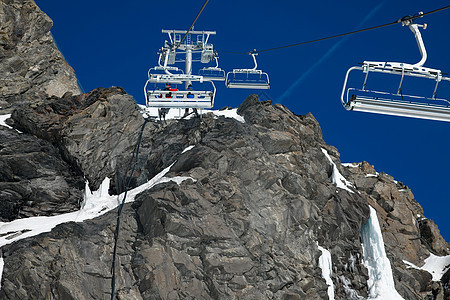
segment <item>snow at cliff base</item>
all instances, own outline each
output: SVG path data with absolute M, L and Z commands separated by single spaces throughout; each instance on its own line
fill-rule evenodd
M 100 216 L 119 206 L 125 194 L 117 195 L 109 195 L 108 191 L 110 184 L 110 179 L 106 177 L 97 191 L 91 192 L 87 182 L 85 190 L 84 200 L 79 211 L 53 216 L 41 216 L 19 219 L 9 222 L 0 222 L 0 247 L 22 239 L 38 235 L 45 232 L 49 232 L 55 227 L 60 224 L 70 222 L 80 222 Z M 195 182 L 194 178 L 177 176 L 175 177 L 164 177 L 169 171 L 173 164 L 172 164 L 154 177 L 146 183 L 131 190 L 127 193 L 126 203 L 133 202 L 136 196 L 140 193 L 158 184 L 171 181 L 180 184 L 184 181 L 189 179 Z M 3 271 L 3 258 L 0 256 L 0 281 Z M 192 147 L 184 150 L 189 151 Z

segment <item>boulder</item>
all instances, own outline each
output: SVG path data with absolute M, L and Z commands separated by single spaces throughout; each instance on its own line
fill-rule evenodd
M 14 130 L 0 125 L 0 221 L 9 221 L 19 218 L 34 216 L 50 216 L 77 210 L 83 199 L 84 180 L 81 172 L 63 160 L 58 151 L 51 143 L 26 134 L 21 134 Z

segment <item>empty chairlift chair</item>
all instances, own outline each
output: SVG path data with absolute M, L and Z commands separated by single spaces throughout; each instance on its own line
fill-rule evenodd
M 218 67 L 218 57 L 214 57 L 216 64 L 216 66 L 210 67 L 205 67 L 199 70 L 199 76 L 203 76 L 204 80 L 218 81 L 224 81 L 225 79 L 225 71 L 222 69 Z
M 420 32 L 419 27 L 426 28 L 426 24 L 422 25 L 414 24 L 410 18 L 406 18 L 402 21 L 403 25 L 407 25 L 414 34 L 422 56 L 421 60 L 417 63 L 413 64 L 394 62 L 386 62 L 366 61 L 360 66 L 351 67 L 346 74 L 341 95 L 341 101 L 345 109 L 349 110 L 417 118 L 445 121 L 450 121 L 450 100 L 437 97 L 437 89 L 439 84 L 443 81 L 450 81 L 450 78 L 443 76 L 441 70 L 423 67 L 427 57 L 425 46 Z M 397 90 L 392 92 L 368 89 L 368 81 L 369 73 L 373 73 L 392 74 L 400 76 L 399 84 Z M 434 91 L 430 91 L 429 96 L 405 94 L 402 88 L 404 81 L 408 77 L 413 77 L 425 79 L 430 79 L 435 81 Z M 365 74 L 362 88 L 347 87 L 349 75 L 352 71 L 361 71 Z
M 250 55 L 252 56 L 254 63 L 254 68 L 250 69 L 234 69 L 226 74 L 226 84 L 227 88 L 255 89 L 270 89 L 270 83 L 268 74 L 262 71 L 257 69 L 257 64 L 256 57 L 257 53 L 251 51 Z

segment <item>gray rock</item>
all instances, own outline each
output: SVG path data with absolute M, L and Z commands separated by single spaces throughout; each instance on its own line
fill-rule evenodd
M 113 191 L 117 193 L 123 191 L 126 175 L 124 170 L 129 168 L 140 127 L 144 121 L 133 98 L 125 93 L 122 88 L 100 88 L 86 94 L 63 98 L 43 99 L 17 108 L 12 115 L 15 127 L 26 133 L 31 134 L 48 141 L 55 145 L 62 154 L 63 158 L 81 171 L 89 182 L 92 189 L 96 190 L 105 177 L 113 179 Z
M 57 47 L 50 32 L 53 22 L 46 14 L 42 12 L 32 0 L 0 0 L 0 75 L 0 110 L 7 112 L 17 104 L 33 100 L 37 97 L 42 97 L 54 95 L 60 97 L 69 91 L 75 94 L 79 94 L 80 90 L 73 70 L 67 63 Z
M 448 244 L 443 238 L 440 234 L 440 232 L 437 226 L 433 220 L 422 218 L 418 220 L 421 240 L 425 245 L 429 247 L 429 250 L 439 255 L 447 255 L 449 251 L 448 250 Z
M 206 114 L 202 119 L 169 121 L 165 127 L 150 122 L 144 133 L 138 167 L 133 175 L 133 186 L 143 183 L 174 162 L 167 176 L 181 175 L 193 178 L 180 184 L 164 183 L 144 192 L 137 198 L 132 210 L 128 208 L 126 218 L 134 218 L 139 230 L 133 227 L 120 229 L 123 235 L 133 237 L 134 241 L 130 241 L 129 264 L 122 263 L 119 271 L 126 280 L 118 283 L 119 292 L 131 290 L 144 299 L 161 298 L 230 298 L 237 297 L 245 299 L 326 298 L 327 288 L 318 265 L 319 251 L 316 243 L 330 250 L 335 263 L 333 279 L 350 272 L 347 266 L 351 255 L 357 257 L 361 250 L 358 236 L 361 226 L 367 221 L 369 209 L 363 197 L 340 189 L 330 182 L 330 164 L 320 148 L 328 149 L 334 160 L 338 162 L 337 151 L 323 142 L 317 123 L 311 115 L 304 117 L 294 115 L 281 106 L 251 101 L 243 111 L 253 122 L 241 123 L 235 120 Z M 88 96 L 43 101 L 17 109 L 13 116 L 15 126 L 52 142 L 60 148 L 66 159 L 80 168 L 87 178 L 101 179 L 100 175 L 113 174 L 117 180 L 119 167 L 104 170 L 105 165 L 98 153 L 104 153 L 106 162 L 127 161 L 122 149 L 116 158 L 108 141 L 126 141 L 125 149 L 131 149 L 142 121 L 133 109 L 128 109 L 128 97 L 116 89 L 94 91 Z M 71 277 L 68 271 L 63 280 L 50 276 L 40 281 L 40 289 L 51 290 L 55 297 L 68 297 L 83 298 L 92 285 L 99 285 L 91 298 L 100 299 L 99 291 L 105 291 L 105 283 L 93 281 L 85 287 L 70 282 L 79 282 L 83 274 L 78 271 Z M 28 295 L 41 295 L 32 284 L 24 285 L 15 279 L 25 270 L 8 267 L 5 271 L 5 289 L 23 290 Z M 367 295 L 367 273 L 358 258 L 351 272 L 353 281 L 361 295 Z M 39 250 L 30 247 L 16 248 L 19 243 L 6 247 L 5 260 L 14 260 L 17 254 L 22 259 Z M 74 254 L 81 262 L 104 255 L 104 248 L 89 244 L 87 249 Z M 90 225 L 100 222 L 98 232 L 104 232 L 104 220 L 108 219 L 110 232 L 114 231 L 115 213 L 109 213 L 98 220 L 91 220 Z M 84 230 L 73 236 L 64 230 L 64 239 L 54 238 L 56 244 L 68 240 L 86 240 Z M 105 281 L 107 268 L 97 264 L 96 273 L 90 268 L 86 270 Z M 115 127 L 125 123 L 136 129 L 117 136 Z M 45 263 L 35 267 L 37 273 L 54 274 Z M 85 141 L 96 128 L 102 128 L 95 138 Z M 122 111 L 121 116 L 108 115 L 110 111 Z M 192 150 L 182 153 L 189 144 L 195 146 Z M 282 151 L 276 150 L 277 140 L 281 143 Z M 345 296 L 345 291 L 337 289 L 337 295 Z M 46 257 L 48 253 L 36 255 Z M 27 277 L 27 282 L 35 282 Z
M 431 275 L 427 272 L 410 268 L 402 261 L 405 260 L 419 266 L 423 265 L 425 259 L 429 256 L 430 252 L 440 256 L 449 254 L 448 245 L 442 237 L 433 221 L 424 218 L 422 209 L 415 199 L 410 189 L 402 183 L 396 181 L 390 176 L 384 173 L 376 173 L 375 169 L 366 162 L 362 162 L 345 168 L 344 173 L 347 179 L 353 182 L 360 192 L 367 200 L 370 205 L 376 209 L 382 232 L 387 254 L 390 259 L 397 290 L 405 299 L 429 299 L 438 294 L 443 294 L 443 289 L 439 287 L 432 288 Z
M 59 214 L 77 210 L 82 200 L 82 192 L 84 188 L 84 180 L 81 173 L 63 160 L 54 146 L 50 143 L 27 134 L 20 134 L 14 130 L 1 126 L 0 128 L 0 220 L 9 221 L 19 218 L 42 215 L 46 216 Z
M 49 233 L 2 248 L 5 261 L 4 274 L 16 274 L 2 280 L 1 299 L 104 299 L 109 297 L 111 284 L 112 242 L 114 235 L 111 225 L 111 217 L 117 214 L 117 210 L 107 215 L 96 218 L 94 222 L 89 221 L 82 223 L 70 223 L 59 225 Z M 130 206 L 126 206 L 123 212 L 121 233 L 119 237 L 117 265 L 118 265 L 117 282 L 122 288 L 118 291 L 135 299 L 142 299 L 131 270 L 129 266 L 133 258 L 133 246 L 136 241 L 137 225 Z
M 417 264 L 429 254 L 420 237 L 419 226 L 414 216 L 422 212 L 409 189 L 386 174 L 378 174 L 367 164 L 345 168 L 340 165 L 338 152 L 322 140 L 320 128 L 312 115 L 296 116 L 282 106 L 252 101 L 251 97 L 240 107 L 247 123 L 208 114 L 199 119 L 169 120 L 165 126 L 150 121 L 144 131 L 137 168 L 132 176 L 131 187 L 144 183 L 165 168 L 172 165 L 167 177 L 184 176 L 193 178 L 179 185 L 174 183 L 161 184 L 140 194 L 133 206 L 127 206 L 124 217 L 131 226 L 125 225 L 120 229 L 125 241 L 121 241 L 118 293 L 122 298 L 162 299 L 183 298 L 303 299 L 327 297 L 327 287 L 319 269 L 317 243 L 331 252 L 336 299 L 346 299 L 349 293 L 340 277 L 361 297 L 367 297 L 367 271 L 362 264 L 359 233 L 369 214 L 367 202 L 377 209 L 384 234 L 387 252 L 391 258 L 398 291 L 408 300 L 432 293 L 429 277 L 405 267 L 402 258 Z M 126 171 L 143 121 L 132 99 L 119 88 L 95 90 L 85 95 L 43 100 L 17 108 L 13 114 L 13 126 L 54 144 L 63 154 L 63 158 L 97 186 L 106 175 L 113 178 L 112 190 L 116 192 L 129 175 Z M 63 225 L 63 234 L 56 230 L 49 234 L 55 246 L 67 249 L 55 263 L 37 263 L 31 257 L 52 257 L 52 249 L 24 246 L 29 240 L 5 247 L 4 292 L 19 297 L 44 297 L 43 291 L 50 291 L 56 297 L 103 299 L 109 285 L 107 260 L 92 263 L 92 257 L 110 256 L 116 213 L 111 212 L 86 224 Z M 331 165 L 321 149 L 327 150 L 337 167 L 359 190 L 353 193 L 338 188 L 329 180 L 332 170 Z M 51 274 L 40 279 L 39 290 L 35 288 L 36 275 L 16 266 L 16 260 L 32 261 L 36 274 Z M 59 263 L 69 253 L 87 267 Z M 83 251 L 68 251 L 74 244 L 67 243 L 67 238 L 73 243 L 86 240 Z M 99 238 L 95 232 L 99 232 L 105 245 L 100 247 L 93 241 Z M 84 283 L 86 274 L 98 278 Z M 44 234 L 35 241 L 47 240 L 49 235 Z M 64 277 L 53 275 L 64 269 Z M 195 146 L 190 151 L 182 153 L 187 146 Z

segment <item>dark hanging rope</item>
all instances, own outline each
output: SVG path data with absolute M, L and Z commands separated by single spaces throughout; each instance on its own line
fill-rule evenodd
M 111 271 L 112 275 L 111 284 L 111 300 L 115 299 L 114 298 L 115 292 L 115 266 L 117 251 L 118 238 L 119 234 L 120 224 L 120 218 L 123 207 L 125 203 L 126 198 L 131 181 L 138 161 L 138 157 L 140 146 L 142 139 L 144 129 L 148 121 L 148 118 L 146 118 L 141 128 L 140 133 L 138 138 L 136 150 L 134 156 L 134 161 L 131 172 L 126 185 L 125 188 L 124 196 L 120 204 L 118 209 L 117 222 L 114 238 L 114 246 Z
M 209 1 L 210 0 L 206 0 L 201 9 L 198 13 L 196 17 L 186 33 L 183 37 L 180 42 L 177 46 L 177 49 L 179 45 L 183 43 L 184 40 L 191 30 L 199 17 L 203 11 Z

